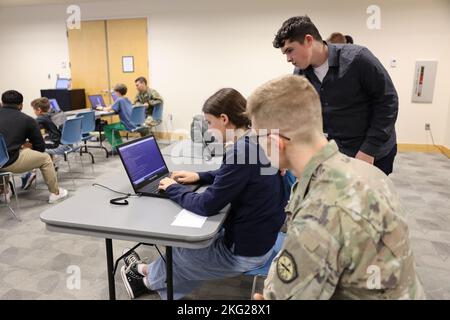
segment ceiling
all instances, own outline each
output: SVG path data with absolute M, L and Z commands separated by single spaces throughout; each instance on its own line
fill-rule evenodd
M 23 6 L 38 5 L 59 4 L 73 4 L 91 2 L 98 2 L 98 0 L 97 1 L 93 0 L 0 0 L 0 7 L 16 7 Z

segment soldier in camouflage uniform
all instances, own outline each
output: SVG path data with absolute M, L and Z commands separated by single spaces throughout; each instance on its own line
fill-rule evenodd
M 163 103 L 163 99 L 161 95 L 155 90 L 147 86 L 147 81 L 145 77 L 140 77 L 135 80 L 136 87 L 138 91 L 134 101 L 134 104 L 146 105 L 146 112 L 147 116 L 152 116 L 154 106 Z
M 414 259 L 410 246 L 408 230 L 404 212 L 391 180 L 377 168 L 359 160 L 351 158 L 339 152 L 336 144 L 332 139 L 329 143 L 323 136 L 320 100 L 315 90 L 306 78 L 291 75 L 274 80 L 257 89 L 248 100 L 248 109 L 260 140 L 260 142 L 274 165 L 292 170 L 299 179 L 293 186 L 291 196 L 286 209 L 289 215 L 286 239 L 281 250 L 272 263 L 265 285 L 264 299 L 425 299 L 424 292 L 416 273 Z M 261 129 L 270 129 L 262 136 Z M 280 153 L 274 158 L 274 150 Z

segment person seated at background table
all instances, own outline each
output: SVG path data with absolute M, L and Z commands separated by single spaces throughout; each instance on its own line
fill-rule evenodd
M 40 127 L 40 129 L 44 129 L 48 135 L 48 141 L 45 141 L 45 152 L 49 154 L 55 166 L 56 171 L 57 167 L 55 163 L 55 155 L 64 155 L 64 152 L 70 150 L 70 146 L 61 144 L 62 126 L 58 127 L 52 118 L 57 114 L 51 110 L 49 99 L 45 97 L 35 99 L 31 103 L 32 107 L 36 116 L 37 116 L 36 120 Z M 34 170 L 22 176 L 22 189 L 28 190 L 29 188 L 36 177 L 36 171 Z M 59 116 L 65 117 L 64 113 L 60 111 Z
M 104 129 L 105 135 L 108 141 L 111 145 L 113 150 L 119 145 L 123 143 L 120 133 L 120 131 L 131 131 L 137 128 L 131 121 L 131 115 L 133 107 L 130 100 L 125 96 L 127 93 L 127 85 L 119 83 L 115 85 L 114 90 L 117 96 L 117 100 L 115 101 L 113 105 L 106 107 L 96 107 L 97 110 L 104 111 L 113 111 L 119 115 L 120 122 L 110 124 L 105 126 Z
M 146 108 L 146 114 L 147 116 L 146 123 L 150 124 L 153 120 L 153 111 L 154 107 L 158 105 L 163 104 L 163 99 L 161 95 L 154 89 L 148 87 L 146 77 L 139 77 L 135 80 L 136 88 L 138 92 L 135 98 L 134 103 L 136 105 L 144 105 Z
M 9 160 L 0 170 L 15 173 L 24 173 L 39 168 L 50 192 L 48 203 L 55 203 L 67 197 L 68 191 L 59 187 L 54 166 L 49 154 L 45 153 L 45 143 L 41 134 L 38 123 L 31 117 L 21 112 L 23 105 L 23 98 L 22 94 L 14 90 L 10 90 L 2 93 L 2 100 L 3 106 L 0 110 L 0 134 L 2 134 L 8 150 Z M 7 193 L 7 203 L 12 193 L 9 187 L 7 186 L 0 186 L 2 192 Z
M 54 161 L 54 155 L 64 155 L 64 151 L 70 150 L 70 146 L 61 144 L 62 129 L 63 125 L 58 126 L 58 123 L 56 123 L 54 118 L 56 114 L 50 107 L 50 103 L 48 98 L 42 97 L 44 98 L 39 98 L 32 101 L 31 105 L 37 117 L 36 119 L 41 129 L 43 129 L 48 133 L 48 137 L 49 141 L 46 141 L 46 148 L 45 152 L 49 154 Z M 58 117 L 65 117 L 64 112 L 57 113 Z M 58 121 L 62 121 L 59 118 Z
M 346 38 L 342 33 L 338 32 L 333 32 L 327 39 L 326 41 L 329 43 L 338 44 L 346 44 L 347 42 Z
M 210 130 L 214 128 L 218 139 L 229 143 L 220 168 L 214 171 L 196 173 L 181 171 L 173 173 L 172 177 L 161 180 L 160 187 L 170 198 L 184 208 L 202 216 L 214 216 L 228 204 L 232 204 L 222 229 L 215 237 L 211 245 L 201 249 L 173 248 L 173 274 L 174 298 L 179 299 L 188 294 L 205 280 L 226 278 L 236 276 L 250 270 L 263 266 L 269 259 L 279 231 L 285 220 L 284 206 L 285 193 L 282 178 L 277 170 L 271 167 L 267 158 L 254 140 L 250 139 L 249 134 L 250 121 L 246 115 L 246 99 L 236 90 L 229 88 L 220 90 L 208 99 L 202 108 Z M 124 282 L 131 299 L 149 290 L 157 291 L 163 300 L 167 298 L 166 283 L 166 268 L 164 260 L 160 258 L 148 265 L 140 261 L 122 267 L 121 272 Z M 197 182 L 211 184 L 203 193 L 191 192 L 184 184 Z M 131 255 L 138 256 L 132 250 L 126 258 Z
M 304 76 L 289 75 L 272 80 L 255 90 L 248 100 L 248 111 L 262 147 L 276 167 L 291 170 L 298 180 L 293 186 L 289 203 L 286 207 L 288 214 L 288 228 L 285 240 L 279 253 L 273 261 L 265 283 L 264 296 L 256 294 L 255 298 L 287 300 L 298 299 L 423 299 L 425 295 L 416 271 L 404 209 L 392 182 L 381 170 L 364 161 L 352 158 L 340 152 L 335 140 L 327 141 L 323 134 L 321 99 L 313 86 Z

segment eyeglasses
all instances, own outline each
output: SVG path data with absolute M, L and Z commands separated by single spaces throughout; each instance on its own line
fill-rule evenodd
M 262 137 L 268 137 L 270 135 L 278 135 L 279 137 L 288 141 L 292 141 L 290 140 L 292 139 L 280 133 L 270 132 L 263 134 L 258 135 L 253 131 L 251 135 L 250 133 L 250 137 L 253 137 L 257 139 L 257 141 Z

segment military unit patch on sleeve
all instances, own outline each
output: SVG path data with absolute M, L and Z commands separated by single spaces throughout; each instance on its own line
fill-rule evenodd
M 289 283 L 291 282 L 298 277 L 297 267 L 294 259 L 291 254 L 284 250 L 277 260 L 276 271 L 277 269 L 277 274 L 280 280 L 285 283 Z

